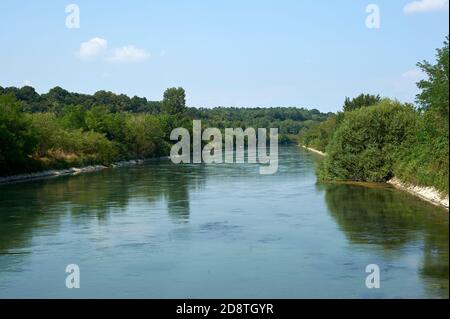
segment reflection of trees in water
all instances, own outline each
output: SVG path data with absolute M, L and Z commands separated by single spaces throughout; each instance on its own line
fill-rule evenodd
M 206 177 L 205 168 L 203 165 L 176 165 L 168 164 L 168 167 L 165 168 L 165 172 L 159 170 L 154 173 L 157 175 L 163 174 L 165 178 L 155 178 L 161 182 L 158 187 L 160 187 L 164 190 L 163 195 L 167 202 L 168 213 L 172 220 L 180 222 L 187 222 L 190 214 L 190 206 L 189 195 L 191 191 L 196 190 L 203 186 Z
M 324 185 L 326 193 L 325 198 L 331 214 L 347 237 L 352 243 L 365 244 L 374 244 L 383 248 L 385 252 L 390 253 L 415 240 L 423 240 L 423 263 L 421 267 L 421 275 L 426 279 L 435 279 L 448 296 L 448 281 L 449 261 L 448 252 L 449 228 L 448 212 L 412 197 L 411 195 L 391 189 L 373 188 L 341 184 Z
M 0 255 L 7 253 L 10 248 L 20 248 L 28 245 L 31 238 L 30 234 L 31 230 L 38 226 L 37 216 L 39 215 L 39 211 L 33 211 L 24 207 L 17 208 L 11 207 L 15 211 L 11 211 L 8 207 L 1 205 L 0 208 Z M 33 214 L 33 217 L 28 216 Z
M 94 215 L 99 222 L 106 222 L 110 214 L 123 212 L 131 199 L 145 200 L 149 205 L 149 213 L 153 205 L 166 200 L 169 216 L 176 221 L 187 222 L 190 214 L 189 197 L 189 192 L 204 185 L 205 173 L 202 165 L 175 165 L 170 162 L 160 162 L 147 165 L 103 171 L 92 174 L 87 174 L 22 184 L 2 185 L 0 193 L 0 254 L 5 254 L 10 250 L 28 246 L 33 234 L 33 230 L 44 227 L 48 227 L 48 232 L 57 232 L 60 225 L 59 219 L 69 212 L 72 217 L 71 223 L 89 223 L 92 218 L 77 218 L 83 215 Z

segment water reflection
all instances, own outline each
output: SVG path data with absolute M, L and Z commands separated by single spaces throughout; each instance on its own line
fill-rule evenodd
M 449 221 L 447 211 L 417 199 L 410 195 L 391 188 L 376 186 L 368 187 L 340 184 L 320 186 L 326 190 L 325 200 L 332 216 L 351 243 L 358 244 L 374 245 L 380 247 L 385 255 L 391 254 L 396 255 L 400 249 L 406 249 L 417 246 L 424 252 L 419 270 L 428 286 L 438 287 L 443 297 L 448 298 L 448 274 L 449 268 L 448 243 L 449 237 L 448 233 Z
M 69 213 L 72 223 L 90 222 L 90 218 L 79 218 L 83 216 L 93 217 L 100 223 L 106 223 L 111 214 L 122 213 L 132 201 L 146 201 L 149 214 L 154 205 L 164 204 L 169 215 L 174 222 L 186 223 L 190 217 L 189 192 L 200 189 L 205 181 L 204 167 L 200 165 L 185 166 L 175 165 L 169 162 L 160 162 L 143 166 L 110 170 L 94 173 L 48 180 L 42 180 L 24 184 L 0 185 L 0 254 L 13 253 L 19 253 L 12 250 L 28 246 L 33 233 L 31 232 L 50 224 L 49 231 L 58 233 L 59 219 Z

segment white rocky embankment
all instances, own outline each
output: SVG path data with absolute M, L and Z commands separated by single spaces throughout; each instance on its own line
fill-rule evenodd
M 39 179 L 52 177 L 56 177 L 70 175 L 76 175 L 82 173 L 92 172 L 101 170 L 107 168 L 107 166 L 99 165 L 93 165 L 89 166 L 77 168 L 75 167 L 66 169 L 56 170 L 49 170 L 38 172 L 8 176 L 4 177 L 0 177 L 0 184 L 17 182 L 21 181 Z
M 412 194 L 432 203 L 436 205 L 442 206 L 448 209 L 449 207 L 449 198 L 448 194 L 443 194 L 436 189 L 432 187 L 427 187 L 409 184 L 405 183 L 394 177 L 390 180 L 387 183 L 397 188 Z
M 322 156 L 323 156 L 327 155 L 325 153 L 320 151 L 313 148 L 308 147 L 303 145 L 299 145 L 302 147 L 314 153 L 318 154 Z
M 19 182 L 32 180 L 48 178 L 71 175 L 75 175 L 103 170 L 108 168 L 123 167 L 131 166 L 141 164 L 147 161 L 162 159 L 166 159 L 170 157 L 162 157 L 158 158 L 152 158 L 144 160 L 140 159 L 136 160 L 122 161 L 114 163 L 109 166 L 99 165 L 92 165 L 78 168 L 74 167 L 66 169 L 56 170 L 49 170 L 38 172 L 1 177 L 0 178 L 0 184 L 16 183 Z

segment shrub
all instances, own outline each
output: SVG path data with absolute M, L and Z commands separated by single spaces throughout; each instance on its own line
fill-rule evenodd
M 4 95 L 0 97 L 0 173 L 1 175 L 14 173 L 20 169 L 29 168 L 29 160 L 28 155 L 32 152 L 36 145 L 37 140 L 32 131 L 29 120 L 22 112 L 22 107 L 21 103 L 17 102 L 12 95 Z
M 156 116 L 141 114 L 143 115 L 128 116 L 125 121 L 125 147 L 129 156 L 143 158 L 155 155 L 160 152 L 161 147 L 163 143 L 164 134 L 161 123 Z
M 49 150 L 61 148 L 65 135 L 64 131 L 57 119 L 54 113 L 34 113 L 28 115 L 32 129 L 38 141 L 34 152 L 37 157 L 42 157 L 46 155 Z
M 335 131 L 337 127 L 337 116 L 330 116 L 327 120 L 316 124 L 301 133 L 299 139 L 301 144 L 307 146 L 311 147 L 320 151 L 324 152 L 327 146 L 331 140 Z
M 365 181 L 374 182 L 383 182 L 393 177 L 395 160 L 400 150 L 408 146 L 414 138 L 417 127 L 418 115 L 411 106 L 401 104 L 397 102 L 386 99 L 376 105 L 345 113 L 344 119 L 337 129 L 332 140 L 326 149 L 327 156 L 319 168 L 320 179 Z

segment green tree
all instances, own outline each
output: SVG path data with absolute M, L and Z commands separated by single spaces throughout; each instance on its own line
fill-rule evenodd
M 22 104 L 15 99 L 11 94 L 0 96 L 0 174 L 8 174 L 20 170 L 27 169 L 28 167 L 29 160 L 28 156 L 33 152 L 37 142 L 35 135 L 30 127 L 30 123 L 22 111 Z
M 107 107 L 102 105 L 96 105 L 90 110 L 86 112 L 85 120 L 86 126 L 88 130 L 92 130 L 96 132 L 104 134 L 110 140 L 116 140 L 121 143 L 124 139 L 124 113 L 111 113 Z
M 321 179 L 330 180 L 346 180 L 376 182 L 384 182 L 394 176 L 394 167 L 399 150 L 406 148 L 414 141 L 417 130 L 417 114 L 411 106 L 402 104 L 398 102 L 385 99 L 378 104 L 346 113 L 342 122 L 338 127 L 327 149 L 327 155 L 322 164 L 319 171 Z
M 30 112 L 43 112 L 48 111 L 48 106 L 45 100 L 41 98 L 41 96 L 37 93 L 33 87 L 29 86 L 24 86 L 18 90 L 16 94 L 16 99 L 23 102 L 24 106 L 24 110 Z
M 50 89 L 48 93 L 43 95 L 43 97 L 47 102 L 49 106 L 50 110 L 58 114 L 62 109 L 65 105 L 70 104 L 70 92 L 58 86 L 51 89 Z
M 81 130 L 76 130 L 67 132 L 67 138 L 63 141 L 65 142 L 64 149 L 68 151 L 76 153 L 82 165 L 99 163 L 108 164 L 117 159 L 118 152 L 114 143 L 110 141 L 102 134 L 92 131 L 84 132 Z
M 38 157 L 42 157 L 47 155 L 50 150 L 60 148 L 61 142 L 64 137 L 64 131 L 62 127 L 58 121 L 54 113 L 49 112 L 47 113 L 36 113 L 28 115 L 31 121 L 30 124 L 36 137 L 38 141 L 35 151 L 35 155 Z
M 86 109 L 81 105 L 69 105 L 65 107 L 64 107 L 60 121 L 63 126 L 64 127 L 70 129 L 87 129 L 86 122 L 85 123 Z
M 345 111 L 350 111 L 369 106 L 374 105 L 379 102 L 381 101 L 381 99 L 380 95 L 360 94 L 360 95 L 352 99 L 348 97 L 345 98 L 343 109 L 345 113 Z
M 311 147 L 320 151 L 325 152 L 327 146 L 330 142 L 337 127 L 337 116 L 333 115 L 323 122 L 317 123 L 301 133 L 300 136 L 300 142 L 302 145 Z
M 164 92 L 162 104 L 162 111 L 167 114 L 174 115 L 183 113 L 186 107 L 186 98 L 185 91 L 182 87 L 174 88 L 169 88 Z
M 432 64 L 426 61 L 417 64 L 428 77 L 428 79 L 421 80 L 417 85 L 422 91 L 417 96 L 417 100 L 420 105 L 422 110 L 427 110 L 432 108 L 437 110 L 448 119 L 449 101 L 449 39 L 447 35 L 443 48 L 437 49 L 436 59 L 436 63 Z
M 125 123 L 125 141 L 129 156 L 143 158 L 158 155 L 160 148 L 163 143 L 163 132 L 161 124 L 157 117 L 150 115 L 143 115 L 131 116 L 127 116 Z
M 449 112 L 449 44 L 447 35 L 443 48 L 437 49 L 436 59 L 436 63 L 432 64 L 426 61 L 417 64 L 427 76 L 427 78 L 416 83 L 421 91 L 417 96 L 417 101 L 420 106 L 420 110 L 424 112 L 425 122 L 424 132 L 431 138 L 441 138 L 447 141 L 447 145 L 442 145 L 448 152 Z
M 421 91 L 417 96 L 417 100 L 421 114 L 419 123 L 420 125 L 416 135 L 416 139 L 408 148 L 403 150 L 395 168 L 396 176 L 407 182 L 427 186 L 432 186 L 448 194 L 449 162 L 449 44 L 447 36 L 443 48 L 437 50 L 435 65 L 425 61 L 417 64 L 428 77 L 417 84 Z

